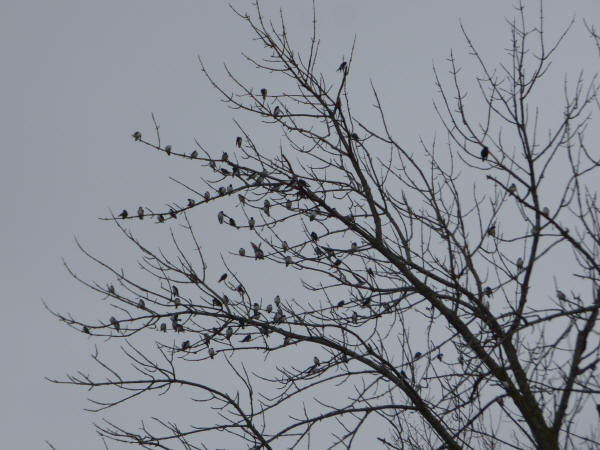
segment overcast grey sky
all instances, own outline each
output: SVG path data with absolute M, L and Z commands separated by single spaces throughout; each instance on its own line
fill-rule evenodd
M 45 1 L 3 0 L 0 5 L 0 128 L 3 158 L 0 168 L 0 194 L 3 217 L 0 238 L 2 290 L 0 340 L 2 367 L 0 374 L 0 446 L 4 448 L 43 449 L 46 438 L 60 449 L 103 448 L 94 433 L 91 423 L 103 417 L 121 417 L 122 412 L 94 415 L 82 412 L 87 392 L 46 382 L 44 376 L 58 377 L 74 369 L 91 367 L 88 356 L 93 350 L 94 342 L 60 324 L 42 308 L 42 299 L 60 311 L 102 311 L 87 290 L 75 284 L 63 268 L 61 258 L 84 265 L 72 239 L 75 235 L 90 248 L 116 262 L 125 251 L 124 241 L 110 224 L 96 219 L 125 207 L 134 210 L 138 204 L 158 206 L 184 195 L 182 190 L 168 181 L 168 176 L 192 176 L 187 166 L 136 147 L 129 136 L 136 129 L 151 133 L 150 112 L 157 114 L 164 138 L 178 148 L 192 148 L 194 138 L 215 149 L 236 133 L 231 118 L 244 118 L 225 108 L 200 72 L 197 55 L 201 54 L 214 74 L 222 74 L 222 61 L 242 71 L 241 50 L 258 56 L 261 49 L 249 41 L 249 32 L 222 1 L 105 0 L 101 2 L 66 0 Z M 430 137 L 439 129 L 430 101 L 435 94 L 432 78 L 432 62 L 442 69 L 452 47 L 467 65 L 465 47 L 458 28 L 460 19 L 493 64 L 508 42 L 504 18 L 513 14 L 511 1 L 390 1 L 330 0 L 316 2 L 322 43 L 321 69 L 333 72 L 357 36 L 351 83 L 354 90 L 354 109 L 364 108 L 366 118 L 370 113 L 369 77 L 374 81 L 385 100 L 396 134 L 403 135 L 405 145 L 417 145 L 419 135 Z M 546 1 L 547 31 L 553 34 L 575 14 L 577 25 L 557 58 L 555 84 L 547 87 L 554 94 L 566 72 L 575 73 L 595 53 L 582 28 L 582 17 L 600 27 L 600 2 L 594 0 Z M 264 1 L 268 12 L 282 6 L 296 37 L 309 37 L 311 1 Z M 250 1 L 235 1 L 237 9 L 251 10 Z M 209 251 L 219 247 L 219 239 L 207 244 Z M 596 58 L 587 71 L 599 68 Z M 148 235 L 157 228 L 142 230 Z

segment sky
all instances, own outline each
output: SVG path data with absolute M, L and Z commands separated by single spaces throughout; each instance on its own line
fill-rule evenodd
M 97 415 L 82 412 L 88 393 L 76 388 L 51 384 L 44 377 L 59 378 L 76 369 L 91 369 L 89 354 L 93 352 L 95 342 L 59 323 L 45 310 L 42 301 L 59 311 L 94 315 L 102 310 L 87 289 L 77 284 L 64 269 L 63 260 L 92 277 L 100 273 L 82 257 L 74 242 L 74 236 L 99 255 L 123 265 L 136 259 L 111 223 L 97 219 L 126 208 L 134 211 L 138 204 L 157 206 L 186 195 L 169 177 L 192 180 L 196 173 L 181 162 L 150 153 L 132 141 L 132 131 L 152 134 L 151 112 L 158 118 L 163 138 L 177 148 L 192 148 L 195 137 L 209 148 L 220 148 L 237 134 L 233 119 L 250 124 L 249 118 L 227 108 L 200 72 L 199 54 L 217 79 L 222 76 L 224 62 L 243 77 L 258 84 L 263 80 L 244 64 L 241 52 L 258 55 L 262 49 L 251 40 L 248 30 L 223 1 L 106 0 L 101 2 L 74 0 L 3 0 L 0 4 L 0 130 L 3 158 L 0 168 L 0 202 L 3 213 L 0 237 L 0 279 L 2 283 L 0 350 L 3 361 L 0 379 L 0 434 L 3 448 L 44 448 L 46 439 L 59 449 L 104 449 L 91 424 L 103 417 L 127 417 L 125 410 Z M 320 69 L 331 76 L 356 39 L 351 81 L 355 109 L 367 118 L 372 112 L 371 79 L 382 94 L 394 129 L 406 145 L 417 146 L 420 135 L 430 139 L 442 130 L 435 118 L 431 100 L 435 95 L 432 65 L 446 70 L 446 59 L 453 48 L 468 70 L 470 64 L 459 27 L 462 23 L 491 63 L 500 58 L 508 41 L 505 18 L 513 15 L 512 1 L 404 1 L 316 0 L 318 26 L 322 44 Z M 594 0 L 552 1 L 545 2 L 546 30 L 555 34 L 575 16 L 575 29 L 559 53 L 547 94 L 554 94 L 564 78 L 584 68 L 588 74 L 597 69 L 598 59 L 581 23 L 584 18 L 600 27 L 600 3 Z M 299 47 L 305 45 L 311 29 L 312 1 L 264 1 L 267 15 L 277 20 L 277 9 L 281 7 Z M 203 227 L 207 252 L 219 252 L 226 238 L 216 227 L 216 221 L 195 217 Z M 164 232 L 143 223 L 138 230 L 148 238 L 164 239 Z M 251 1 L 232 2 L 241 11 L 252 11 Z

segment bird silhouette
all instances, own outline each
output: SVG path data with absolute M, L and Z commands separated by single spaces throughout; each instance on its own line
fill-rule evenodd
M 339 66 L 337 70 L 339 72 L 345 72 L 347 67 L 347 62 L 345 61 L 343 61 Z
M 263 102 L 266 101 L 267 94 L 267 90 L 266 88 L 262 88 L 260 92 L 261 92 L 261 97 L 262 95 Z
M 171 145 L 167 145 L 165 148 L 165 153 L 166 151 L 167 155 L 170 155 L 172 151 L 172 147 Z
M 128 213 L 127 210 L 124 209 L 119 215 L 122 219 L 126 219 L 128 217 Z
M 111 316 L 109 320 L 111 324 L 112 325 L 113 325 L 116 330 L 116 331 L 120 331 L 120 325 L 116 318 L 113 316 Z
M 480 153 L 482 161 L 485 161 L 487 158 L 490 152 L 489 153 L 489 149 L 487 146 L 483 146 L 481 151 Z
M 195 149 L 190 155 L 190 159 L 195 159 L 198 155 L 198 153 Z
M 140 141 L 142 139 L 142 135 L 140 131 L 135 131 L 132 135 L 135 141 Z
M 249 229 L 252 230 L 254 229 L 255 224 L 255 220 L 252 216 L 249 220 Z
M 220 277 L 218 281 L 218 282 L 222 282 L 223 281 L 227 278 L 228 274 L 227 273 L 223 273 Z
M 281 113 L 281 111 L 279 106 L 276 106 L 273 111 L 273 115 L 276 119 Z
M 218 222 L 221 224 L 223 224 L 225 215 L 223 211 L 219 211 L 218 216 Z
M 244 256 L 246 255 L 245 247 L 244 249 L 243 247 L 239 249 L 239 255 L 243 257 Z
M 138 215 L 138 218 L 141 220 L 143 220 L 144 216 L 144 210 L 142 206 L 140 206 L 137 211 Z

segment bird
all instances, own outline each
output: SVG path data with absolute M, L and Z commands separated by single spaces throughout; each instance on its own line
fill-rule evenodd
M 356 311 L 354 311 L 352 315 L 352 322 L 355 324 L 357 324 L 358 320 L 358 315 Z
M 287 242 L 287 241 L 284 240 L 282 243 L 282 248 L 284 252 L 287 252 L 289 248 L 289 246 Z
M 345 61 L 343 61 L 339 66 L 337 70 L 339 72 L 345 72 L 347 67 L 347 62 Z
M 315 366 L 318 366 L 320 363 L 319 358 L 316 356 L 314 356 L 313 361 Z
M 218 221 L 221 225 L 222 223 L 223 225 L 224 219 L 225 216 L 223 211 L 219 211 L 218 216 Z
M 516 184 L 512 183 L 509 187 L 509 191 L 511 194 L 515 194 L 517 190 L 517 188 Z
M 260 92 L 261 92 L 261 97 L 262 95 L 263 102 L 266 101 L 267 94 L 267 90 L 266 88 L 262 88 Z
M 159 214 L 158 217 L 158 222 L 160 223 L 164 223 L 165 220 L 163 214 Z
M 519 257 L 516 262 L 517 269 L 521 270 L 523 267 L 523 258 Z
M 242 141 L 242 137 L 238 136 L 237 138 L 236 136 L 236 146 L 239 148 L 241 148 L 243 140 Z
M 228 154 L 227 152 L 223 152 L 221 157 L 221 161 L 224 162 L 228 161 Z
M 113 325 L 116 330 L 119 331 L 120 331 L 120 325 L 116 318 L 113 316 L 111 316 L 109 320 L 110 320 L 111 325 Z
M 221 195 L 222 196 L 226 194 L 226 188 L 224 186 L 220 186 L 218 190 L 219 195 Z
M 238 199 L 240 203 L 240 204 L 244 205 L 245 203 L 245 198 L 242 194 L 238 194 Z
M 337 304 L 337 307 L 341 307 L 344 306 L 345 302 L 344 300 L 340 300 Z
M 251 336 L 252 335 L 248 334 L 239 342 L 248 342 L 251 340 Z
M 126 219 L 128 217 L 128 213 L 127 210 L 124 209 L 119 215 L 122 219 Z
M 138 308 L 143 309 L 145 309 L 145 304 L 144 300 L 140 298 L 138 301 Z
M 286 207 L 286 209 L 291 210 L 292 208 L 292 202 L 291 200 L 287 200 L 285 205 Z
M 338 259 L 335 260 L 333 264 L 335 267 L 339 267 L 341 265 L 342 261 L 342 260 L 338 258 Z
M 266 215 L 270 216 L 270 203 L 268 199 L 265 199 L 263 209 Z
M 318 241 L 318 235 L 314 231 L 310 233 L 310 235 L 311 239 L 315 242 Z
M 190 159 L 195 159 L 198 155 L 198 153 L 195 149 L 190 155 Z
M 276 106 L 273 111 L 273 115 L 276 119 L 281 113 L 281 111 L 279 106 Z
M 228 274 L 227 273 L 223 273 L 220 277 L 218 281 L 218 282 L 222 282 L 223 281 L 227 278 Z
M 207 191 L 206 191 L 203 196 L 205 201 L 208 202 L 210 199 L 210 193 Z
M 186 351 L 190 346 L 190 342 L 191 341 L 187 340 L 182 343 L 181 348 L 182 351 Z
M 140 131 L 135 131 L 132 135 L 135 141 L 140 141 L 142 139 L 142 135 Z
M 254 312 L 258 312 L 260 309 L 260 305 L 256 302 L 254 302 L 252 307 L 254 311 Z
M 493 290 L 492 292 L 492 288 L 488 286 L 486 286 L 484 290 L 484 295 L 488 296 L 488 297 L 492 296 Z
M 240 256 L 244 257 L 246 254 L 245 248 L 241 247 L 238 252 Z
M 488 229 L 487 231 L 487 235 L 494 237 L 495 237 L 496 227 L 495 223 L 494 225 L 493 223 Z
M 162 323 L 160 326 L 160 330 L 161 332 L 165 332 L 167 331 L 167 327 L 166 323 Z
M 489 149 L 487 146 L 483 146 L 481 151 L 480 153 L 482 161 L 485 161 L 487 158 L 489 154 Z
M 172 288 L 172 293 L 174 297 L 178 297 L 179 295 L 178 287 L 175 285 L 173 285 Z
M 358 244 L 355 242 L 354 241 L 351 245 L 351 252 L 355 252 L 358 248 Z
M 544 207 L 542 211 L 542 213 L 546 216 L 550 215 L 549 214 L 549 209 L 548 207 Z
M 84 325 L 82 329 L 83 332 L 87 334 L 90 334 L 90 331 L 88 327 Z
M 214 297 L 213 296 L 212 303 L 214 307 L 222 308 L 222 303 L 218 298 Z
M 357 133 L 351 133 L 350 138 L 351 136 L 351 140 L 357 141 L 361 140 L 360 139 Z
M 268 304 L 266 308 L 267 313 L 271 313 L 273 309 L 273 308 L 271 304 Z
M 252 216 L 249 220 L 249 229 L 252 230 L 254 229 L 255 224 L 255 220 Z
M 210 347 L 212 348 L 209 348 L 208 352 L 211 359 L 214 359 L 215 353 L 215 352 L 214 348 Z
M 233 188 L 232 184 L 229 184 L 226 190 L 226 192 L 228 195 L 232 194 L 233 190 Z
M 274 299 L 274 302 L 277 307 L 279 307 L 281 300 L 279 295 L 276 295 Z
M 177 215 L 174 209 L 170 208 L 169 213 L 170 217 L 175 218 L 177 217 Z
M 228 340 L 231 339 L 231 338 L 233 334 L 233 329 L 230 325 L 226 330 L 226 332 L 225 336 Z
M 195 200 L 191 198 L 188 198 L 188 207 L 192 208 L 195 204 Z
M 566 301 L 567 299 L 567 298 L 564 292 L 558 289 L 557 288 L 556 293 L 558 300 L 562 301 Z
M 284 257 L 286 267 L 290 265 L 291 263 L 292 265 L 292 257 L 290 255 L 286 255 L 285 258 Z
M 314 221 L 316 218 L 316 213 L 315 211 L 311 211 L 309 215 L 309 219 L 310 221 Z
M 172 151 L 172 147 L 171 145 L 167 145 L 165 148 L 165 153 L 166 151 L 167 155 L 170 155 Z
M 422 355 L 422 353 L 418 351 L 417 351 L 414 356 L 414 358 L 415 360 L 420 358 Z
M 138 218 L 141 220 L 143 220 L 144 216 L 144 210 L 142 206 L 140 206 L 137 211 L 138 215 Z
M 251 241 L 251 245 L 253 249 L 255 255 L 255 259 L 264 259 L 264 253 L 261 249 L 260 246 L 258 246 L 252 242 Z
M 230 217 L 229 220 L 229 225 L 233 227 L 237 227 L 234 218 Z

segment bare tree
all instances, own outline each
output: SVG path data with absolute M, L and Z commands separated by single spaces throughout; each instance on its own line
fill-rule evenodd
M 584 135 L 599 104 L 597 77 L 587 82 L 582 77 L 554 92 L 562 103 L 559 121 L 548 127 L 533 99 L 556 51 L 574 23 L 552 39 L 545 37 L 542 7 L 531 26 L 522 3 L 508 26 L 510 36 L 506 62 L 490 66 L 463 28 L 468 49 L 479 68 L 470 101 L 459 63 L 451 53 L 447 79 L 434 69 L 439 94 L 434 106 L 448 140 L 409 149 L 392 134 L 379 93 L 371 86 L 377 114 L 370 123 L 353 113 L 346 81 L 352 72 L 353 51 L 331 67 L 318 64 L 319 43 L 315 20 L 309 48 L 304 54 L 291 45 L 283 16 L 275 24 L 264 17 L 257 2 L 253 15 L 233 11 L 250 27 L 265 56 L 244 56 L 252 67 L 280 77 L 283 88 L 249 86 L 225 66 L 228 84 L 218 81 L 200 60 L 204 74 L 227 104 L 282 132 L 279 152 L 260 147 L 252 131 L 241 127 L 224 154 L 202 146 L 188 154 L 163 144 L 156 119 L 156 139 L 134 132 L 133 139 L 146 147 L 202 167 L 204 187 L 181 182 L 191 197 L 157 210 L 147 207 L 109 217 L 142 254 L 138 276 L 104 262 L 80 245 L 82 251 L 109 273 L 110 281 L 87 281 L 67 266 L 72 275 L 112 305 L 105 318 L 93 323 L 53 311 L 64 323 L 101 341 L 119 339 L 130 366 L 110 364 L 96 352 L 93 356 L 103 373 L 96 375 L 75 374 L 57 382 L 122 393 L 113 400 L 95 399 L 90 410 L 103 410 L 147 393 L 184 385 L 195 392 L 197 416 L 189 425 L 158 418 L 133 430 L 106 420 L 97 426 L 101 436 L 150 448 L 206 448 L 212 435 L 239 448 L 351 447 L 362 438 L 391 449 L 599 448 L 596 408 L 599 386 L 600 220 L 597 197 L 599 158 L 597 144 L 589 147 Z M 225 252 L 221 260 L 207 261 L 201 247 L 211 235 L 195 233 L 189 211 L 219 204 L 217 217 L 202 218 L 247 236 L 248 245 Z M 175 257 L 140 241 L 130 229 L 139 220 L 182 224 L 186 233 L 171 232 Z M 267 287 L 256 287 L 234 265 L 254 267 L 252 274 L 266 283 L 276 273 L 301 279 L 305 293 L 283 292 L 266 302 Z M 198 378 L 196 370 L 220 363 L 225 375 L 211 383 Z M 587 23 L 592 42 L 600 46 L 600 38 Z M 472 104 L 486 115 L 469 113 Z

